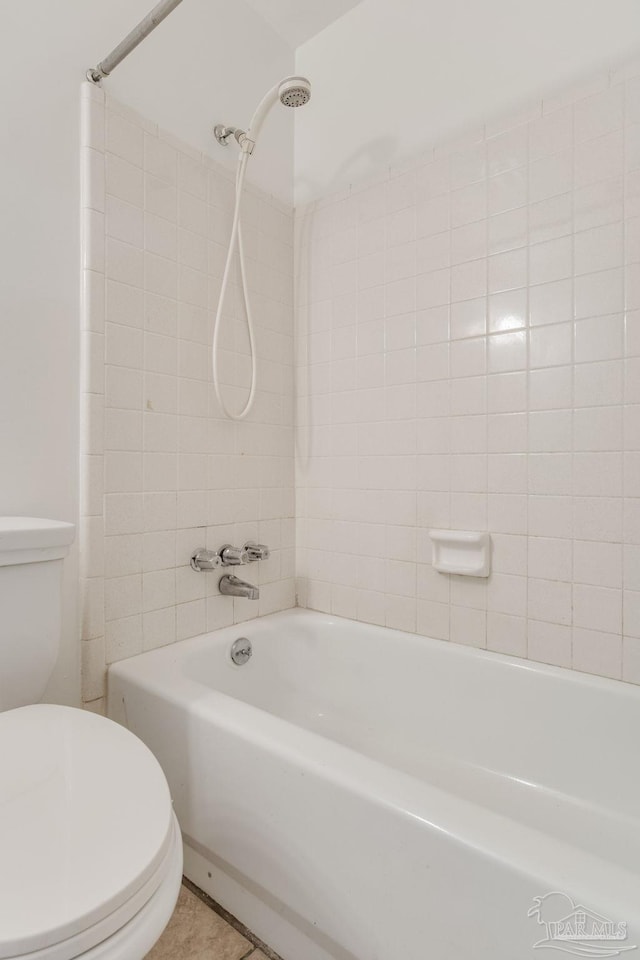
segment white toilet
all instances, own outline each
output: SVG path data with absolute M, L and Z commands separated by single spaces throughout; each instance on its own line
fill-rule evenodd
M 0 517 L 0 852 L 0 960 L 141 960 L 159 937 L 174 910 L 182 875 L 182 843 L 166 780 L 155 757 L 138 738 L 110 720 L 75 708 L 38 704 L 56 661 L 60 631 L 62 561 L 75 534 L 72 524 L 37 519 Z

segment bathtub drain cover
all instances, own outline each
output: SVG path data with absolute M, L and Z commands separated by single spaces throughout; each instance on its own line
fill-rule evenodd
M 237 665 L 243 665 L 249 660 L 252 655 L 252 646 L 251 641 L 247 638 L 241 637 L 233 642 L 230 653 L 232 661 Z

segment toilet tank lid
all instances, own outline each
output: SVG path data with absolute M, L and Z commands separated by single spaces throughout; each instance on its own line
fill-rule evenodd
M 9 516 L 11 517 L 0 517 L 0 565 L 41 560 L 56 559 L 64 556 L 75 535 L 75 525 L 67 522 L 38 518 Z

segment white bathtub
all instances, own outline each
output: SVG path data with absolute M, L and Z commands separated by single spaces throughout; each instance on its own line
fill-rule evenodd
M 186 874 L 288 960 L 518 960 L 545 956 L 534 945 L 551 934 L 569 954 L 611 956 L 640 944 L 640 689 L 627 685 L 304 611 L 288 611 L 144 654 L 110 668 L 109 713 L 141 737 L 159 758 L 170 783 L 184 837 Z M 571 915 L 572 903 L 585 910 L 587 929 L 548 928 L 540 921 Z M 230 645 L 240 635 L 252 639 L 254 657 L 242 667 L 230 662 Z M 594 930 L 591 911 L 612 924 L 627 923 L 628 927 L 595 927 L 598 943 L 585 939 Z M 540 915 L 527 916 L 537 897 L 558 893 L 542 902 Z

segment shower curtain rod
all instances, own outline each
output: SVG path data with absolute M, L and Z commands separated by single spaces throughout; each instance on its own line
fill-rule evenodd
M 109 76 L 113 69 L 121 63 L 182 1 L 183 0 L 161 0 L 153 9 L 124 39 L 111 53 L 94 68 L 87 71 L 87 79 L 96 84 L 100 84 L 103 77 Z

